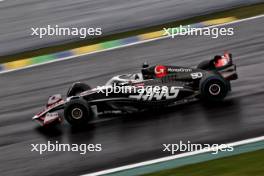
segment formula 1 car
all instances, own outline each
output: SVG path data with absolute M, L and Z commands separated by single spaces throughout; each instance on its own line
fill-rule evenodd
M 33 117 L 33 120 L 37 121 L 43 126 L 54 124 L 62 121 L 62 116 L 73 126 L 81 126 L 86 124 L 103 114 L 116 113 L 130 113 L 139 112 L 153 108 L 170 106 L 188 102 L 195 99 L 200 99 L 204 101 L 219 101 L 223 100 L 231 89 L 230 81 L 238 78 L 236 67 L 233 63 L 231 54 L 227 53 L 221 56 L 217 55 L 212 59 L 201 62 L 196 68 L 191 68 L 179 66 L 170 66 L 160 65 L 150 66 L 146 63 L 144 63 L 140 73 L 134 74 L 127 74 L 115 76 L 111 79 L 103 86 L 99 86 L 96 88 L 91 88 L 89 85 L 79 82 L 74 83 L 69 89 L 67 93 L 67 97 L 64 101 L 59 93 L 48 98 L 48 102 L 44 110 Z M 63 110 L 64 114 L 60 116 L 59 110 Z

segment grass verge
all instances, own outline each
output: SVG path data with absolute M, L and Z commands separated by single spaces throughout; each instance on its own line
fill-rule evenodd
M 264 174 L 264 150 L 260 150 L 252 152 L 224 158 L 214 160 L 196 164 L 186 166 L 177 168 L 144 175 L 145 176 L 263 176 Z

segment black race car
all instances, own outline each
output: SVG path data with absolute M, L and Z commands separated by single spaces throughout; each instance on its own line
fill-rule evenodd
M 130 113 L 142 111 L 153 108 L 171 106 L 191 101 L 196 99 L 200 99 L 204 101 L 219 101 L 223 100 L 231 89 L 230 81 L 238 78 L 236 67 L 233 63 L 231 54 L 227 53 L 222 56 L 215 56 L 213 59 L 201 62 L 196 68 L 192 68 L 177 66 L 171 66 L 161 65 L 149 66 L 146 62 L 143 66 L 141 73 L 119 75 L 112 78 L 103 86 L 99 86 L 96 88 L 92 88 L 88 85 L 83 83 L 77 82 L 72 85 L 68 91 L 66 100 L 63 100 L 60 94 L 54 95 L 50 97 L 45 109 L 32 118 L 44 126 L 54 124 L 62 121 L 62 115 L 60 115 L 59 110 L 64 110 L 64 117 L 71 125 L 76 126 L 83 125 L 88 123 L 99 117 L 103 114 Z

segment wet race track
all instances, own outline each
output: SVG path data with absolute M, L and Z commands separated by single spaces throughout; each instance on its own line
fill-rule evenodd
M 185 141 L 189 140 L 193 143 L 226 143 L 242 139 L 264 135 L 264 106 L 263 102 L 264 96 L 264 49 L 264 36 L 263 32 L 264 24 L 264 17 L 227 26 L 225 27 L 234 27 L 234 36 L 224 36 L 214 39 L 204 36 L 186 36 L 173 39 L 164 39 L 142 44 L 76 58 L 0 75 L 1 88 L 0 97 L 0 151 L 1 175 L 76 175 L 90 172 L 165 156 L 170 154 L 162 152 L 162 143 L 177 143 L 181 140 Z M 233 91 L 224 102 L 216 105 L 205 105 L 199 102 L 174 107 L 160 112 L 140 114 L 134 117 L 118 118 L 108 121 L 96 123 L 83 130 L 72 129 L 66 122 L 54 130 L 43 130 L 35 123 L 31 121 L 31 117 L 40 110 L 46 102 L 48 96 L 57 93 L 65 93 L 72 82 L 83 81 L 95 87 L 103 84 L 114 75 L 130 72 L 138 72 L 143 62 L 147 60 L 152 64 L 194 66 L 204 59 L 208 59 L 217 54 L 221 54 L 227 50 L 232 53 L 238 68 L 239 80 L 232 82 Z M 103 147 L 103 152 L 90 152 L 85 155 L 81 155 L 76 152 L 49 152 L 41 155 L 36 152 L 31 152 L 31 144 L 42 143 L 47 143 L 48 140 L 63 143 L 90 144 L 101 143 Z

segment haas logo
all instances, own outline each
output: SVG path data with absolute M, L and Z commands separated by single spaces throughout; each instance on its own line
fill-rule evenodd
M 155 70 L 155 74 L 157 78 L 161 78 L 167 75 L 167 68 L 165 66 L 161 65 L 158 65 L 156 66 L 154 72 Z
M 153 101 L 174 99 L 177 98 L 177 97 L 179 93 L 179 88 L 177 87 L 172 87 L 169 89 L 165 89 L 158 91 L 154 91 L 148 90 L 143 91 L 137 95 L 130 95 L 129 98 L 133 98 L 138 100 L 142 100 Z

